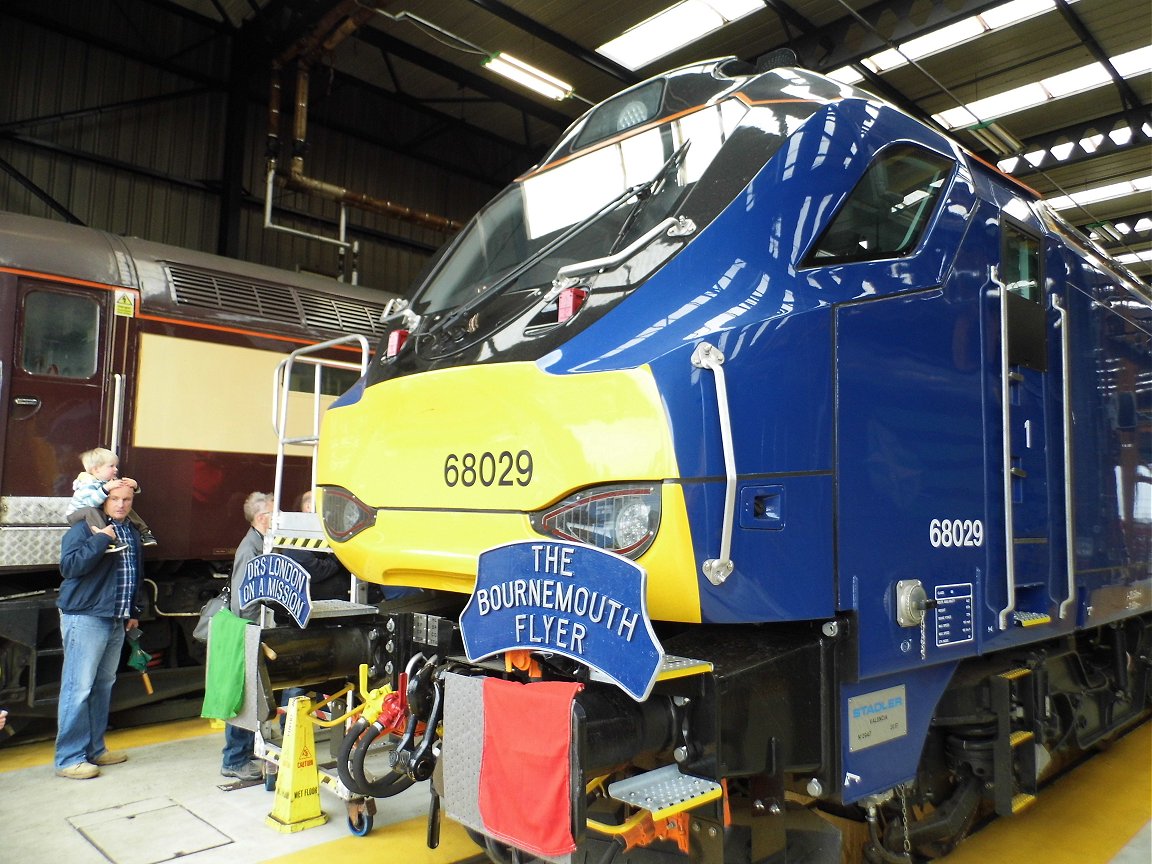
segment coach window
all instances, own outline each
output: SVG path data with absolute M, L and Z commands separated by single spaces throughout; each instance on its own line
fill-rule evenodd
M 21 363 L 24 370 L 32 374 L 53 375 L 76 379 L 88 379 L 96 373 L 98 362 L 97 346 L 100 320 L 99 306 L 94 299 L 77 295 L 44 291 L 31 291 L 25 297 Z
M 903 256 L 913 251 L 930 220 L 954 166 L 951 159 L 913 145 L 904 144 L 887 148 L 878 155 L 806 256 L 800 267 L 810 267 Z

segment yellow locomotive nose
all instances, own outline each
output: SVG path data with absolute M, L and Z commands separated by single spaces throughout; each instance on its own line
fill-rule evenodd
M 339 558 L 362 579 L 380 583 L 471 593 L 479 554 L 498 545 L 546 536 L 592 542 L 593 531 L 580 521 L 609 505 L 613 529 L 634 540 L 652 511 L 658 516 L 658 535 L 635 542 L 631 551 L 649 572 L 649 613 L 660 620 L 699 621 L 699 602 L 694 560 L 681 489 L 674 481 L 680 476 L 659 392 L 648 368 L 554 376 L 527 362 L 447 369 L 388 380 L 365 388 L 356 401 L 343 400 L 325 414 L 316 469 L 325 529 Z

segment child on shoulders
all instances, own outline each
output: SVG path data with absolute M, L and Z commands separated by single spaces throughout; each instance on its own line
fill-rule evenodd
M 139 493 L 139 485 L 133 478 L 118 477 L 118 456 L 106 448 L 95 448 L 80 454 L 80 458 L 84 469 L 73 482 L 73 496 L 66 510 L 66 517 L 71 525 L 85 520 L 95 534 L 101 532 L 108 523 L 101 508 L 111 490 L 127 486 Z M 142 546 L 157 546 L 157 541 L 142 518 L 132 509 L 127 517 L 140 534 Z M 113 545 L 108 548 L 107 553 L 123 551 L 124 545 Z

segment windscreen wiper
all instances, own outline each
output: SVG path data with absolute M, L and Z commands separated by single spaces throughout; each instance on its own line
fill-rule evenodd
M 678 170 L 691 143 L 690 139 L 684 142 L 666 161 L 652 179 L 641 185 L 640 190 L 637 194 L 637 203 L 624 222 L 608 251 L 609 255 L 613 255 L 628 232 L 645 209 L 649 201 L 661 191 L 664 182 L 671 173 L 671 169 Z
M 663 174 L 664 168 L 653 180 L 627 188 L 606 203 L 599 209 L 573 225 L 472 298 L 434 323 L 422 334 L 424 338 L 447 332 L 459 322 L 466 319 L 488 299 L 533 267 L 559 247 L 600 219 L 630 197 L 643 195 Z

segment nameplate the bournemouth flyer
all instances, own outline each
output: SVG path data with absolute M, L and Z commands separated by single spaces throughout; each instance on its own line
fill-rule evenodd
M 490 549 L 480 554 L 476 587 L 459 620 L 467 657 L 473 662 L 512 649 L 565 655 L 603 674 L 640 702 L 648 696 L 663 660 L 663 650 L 654 633 L 646 608 L 646 570 L 620 555 L 587 545 L 543 540 L 511 543 Z

